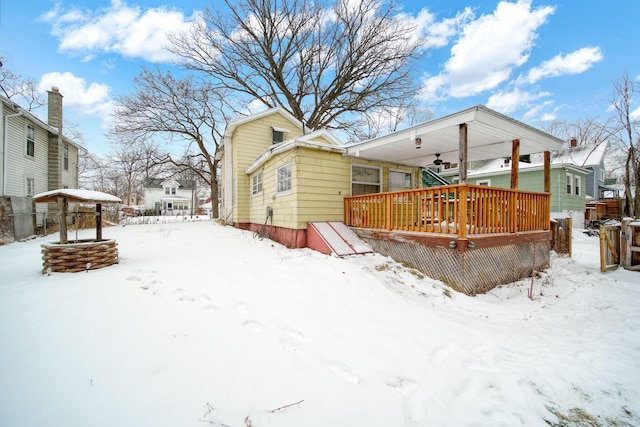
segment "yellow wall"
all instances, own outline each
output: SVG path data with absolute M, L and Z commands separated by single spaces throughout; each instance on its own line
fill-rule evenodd
M 351 164 L 358 164 L 382 168 L 383 191 L 387 191 L 389 169 L 413 172 L 413 183 L 418 182 L 418 169 L 345 157 L 340 153 L 304 147 L 298 147 L 275 156 L 263 165 L 263 194 L 250 196 L 250 223 L 265 224 L 267 205 L 273 208 L 273 217 L 267 224 L 285 228 L 306 229 L 309 221 L 342 221 L 344 197 L 350 195 L 351 187 Z M 292 165 L 292 193 L 285 195 L 276 195 L 276 170 L 290 161 Z
M 236 194 L 232 218 L 232 222 L 249 222 L 249 215 L 251 190 L 249 177 L 243 172 L 250 165 L 267 149 L 272 146 L 272 127 L 287 128 L 290 132 L 285 135 L 285 139 L 293 138 L 303 134 L 300 129 L 277 112 L 247 123 L 238 125 L 232 136 L 232 171 L 236 180 L 235 189 Z
M 395 170 L 413 172 L 414 187 L 420 184 L 418 169 L 407 167 L 346 157 L 340 153 L 308 147 L 296 147 L 274 155 L 252 174 L 262 171 L 263 177 L 263 192 L 252 196 L 251 177 L 244 172 L 262 154 L 272 146 L 272 127 L 288 129 L 285 141 L 302 135 L 302 130 L 280 113 L 274 113 L 236 126 L 231 139 L 231 167 L 235 183 L 232 214 L 228 219 L 235 223 L 245 223 L 264 224 L 267 219 L 266 211 L 268 206 L 273 209 L 273 216 L 268 220 L 267 225 L 296 229 L 306 229 L 309 221 L 343 221 L 343 198 L 351 193 L 351 164 L 360 164 L 382 168 L 382 191 L 388 191 L 389 178 L 389 170 Z M 290 194 L 276 195 L 276 179 L 277 169 L 291 161 L 292 169 L 292 188 Z M 232 183 L 223 181 L 224 191 L 232 191 Z M 334 145 L 332 141 L 319 137 L 314 141 Z

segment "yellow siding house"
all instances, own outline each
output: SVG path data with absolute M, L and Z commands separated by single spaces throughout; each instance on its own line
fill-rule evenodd
M 280 108 L 275 108 L 229 123 L 225 132 L 224 149 L 221 161 L 222 166 L 221 219 L 239 228 L 256 231 L 290 247 L 305 247 L 307 242 L 306 230 L 309 222 L 332 221 L 342 221 L 344 217 L 343 209 L 345 196 L 416 188 L 421 181 L 419 168 L 346 156 L 346 146 L 327 130 L 308 130 L 289 113 Z

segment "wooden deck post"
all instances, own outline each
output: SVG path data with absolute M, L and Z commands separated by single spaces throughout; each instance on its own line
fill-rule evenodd
M 459 184 L 466 184 L 467 176 L 467 160 L 468 156 L 467 149 L 467 123 L 463 123 L 459 125 Z
M 544 155 L 544 192 L 546 193 L 550 193 L 550 152 L 545 150 Z
M 518 189 L 519 167 L 519 156 L 520 140 L 515 138 L 512 142 L 511 168 L 511 180 L 510 189 Z

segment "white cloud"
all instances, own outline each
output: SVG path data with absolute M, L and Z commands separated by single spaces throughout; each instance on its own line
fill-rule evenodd
M 551 95 L 549 92 L 543 92 L 533 93 L 521 90 L 518 87 L 509 92 L 500 92 L 490 96 L 486 105 L 487 107 L 502 113 L 507 114 L 521 108 L 528 107 L 532 102 Z
M 198 16 L 196 12 L 191 18 L 185 17 L 182 12 L 164 7 L 143 10 L 138 6 L 132 6 L 119 0 L 112 0 L 110 6 L 93 11 L 76 9 L 63 10 L 58 6 L 41 16 L 41 20 L 52 23 L 52 34 L 60 39 L 60 51 L 82 55 L 85 60 L 90 60 L 97 55 L 106 52 L 117 53 L 127 57 L 143 59 L 154 62 L 170 61 L 173 56 L 164 48 L 169 45 L 166 34 L 185 31 Z
M 63 95 L 65 108 L 72 108 L 86 115 L 92 115 L 101 117 L 109 114 L 113 107 L 112 101 L 110 99 L 110 89 L 107 85 L 95 83 L 88 84 L 85 79 L 76 76 L 69 72 L 53 72 L 42 75 L 37 89 L 41 92 L 45 92 L 55 86 L 59 88 L 61 94 Z
M 536 39 L 538 28 L 546 22 L 548 16 L 554 12 L 554 8 L 548 6 L 532 9 L 530 0 L 521 0 L 515 3 L 501 1 L 492 15 L 483 16 L 465 26 L 460 40 L 451 49 L 452 55 L 445 67 L 451 86 L 451 96 L 458 97 L 472 96 L 494 88 L 509 78 L 513 70 L 526 62 Z
M 458 35 L 462 27 L 471 20 L 474 16 L 471 8 L 466 8 L 461 12 L 457 13 L 455 17 L 436 21 L 436 16 L 428 11 L 426 8 L 422 8 L 415 17 L 411 15 L 403 14 L 398 17 L 415 27 L 415 39 L 423 38 L 427 40 L 423 48 L 440 48 L 449 44 L 454 37 Z
M 527 75 L 526 80 L 529 83 L 534 83 L 545 77 L 554 77 L 569 74 L 578 74 L 584 72 L 603 59 L 603 55 L 599 47 L 585 47 L 568 54 L 564 56 L 560 54 L 549 60 L 544 62 L 538 67 L 531 69 Z
M 426 80 L 427 87 L 423 90 L 423 96 L 434 96 L 438 99 L 445 97 L 461 98 L 475 95 L 494 89 L 510 78 L 514 70 L 524 64 L 528 59 L 539 29 L 556 10 L 548 5 L 532 9 L 531 0 L 520 0 L 513 2 L 503 0 L 497 6 L 493 13 L 473 19 L 473 13 L 468 9 L 458 15 L 459 28 L 454 25 L 447 27 L 459 29 L 457 40 L 451 49 L 451 56 L 444 66 L 443 73 Z M 453 40 L 457 36 L 445 33 L 442 41 Z

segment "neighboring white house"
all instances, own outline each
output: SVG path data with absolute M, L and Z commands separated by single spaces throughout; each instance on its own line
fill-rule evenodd
M 144 181 L 143 186 L 145 207 L 145 211 L 151 211 L 156 215 L 184 215 L 193 213 L 192 209 L 194 197 L 197 197 L 195 184 L 193 181 L 179 180 L 172 178 L 159 179 L 155 178 L 149 178 Z
M 66 188 L 78 189 L 78 177 L 79 145 L 62 134 L 62 95 L 55 86 L 48 93 L 48 119 L 46 123 L 8 98 L 0 96 L 0 197 L 16 199 L 30 197 L 35 194 L 51 190 Z M 54 217 L 55 204 L 37 204 L 37 225 L 41 225 L 46 213 L 50 219 Z

